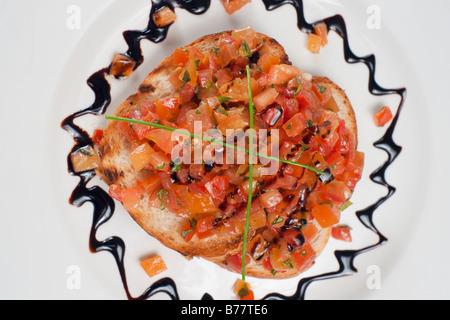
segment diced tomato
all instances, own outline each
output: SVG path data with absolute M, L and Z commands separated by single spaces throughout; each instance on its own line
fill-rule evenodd
M 127 210 L 128 211 L 137 209 L 139 206 L 141 199 L 142 192 L 140 190 L 134 189 L 125 189 L 124 188 L 123 193 L 124 194 L 122 203 L 126 211 Z
M 312 222 L 308 222 L 306 226 L 302 227 L 301 231 L 302 231 L 304 237 L 307 242 L 311 243 L 318 233 L 318 230 L 316 226 Z
M 362 175 L 353 173 L 346 171 L 348 172 L 344 172 L 341 179 L 351 190 L 354 190 L 357 184 L 360 180 Z
M 283 128 L 286 133 L 289 137 L 293 137 L 297 136 L 301 134 L 303 130 L 307 128 L 307 124 L 305 116 L 301 113 L 297 113 L 297 114 L 293 116 L 290 120 L 283 125 Z
M 270 257 L 268 257 L 263 260 L 263 265 L 264 269 L 271 271 L 274 270 L 273 267 L 270 262 Z
M 115 184 L 111 184 L 109 188 L 109 195 L 120 202 L 124 201 L 123 200 L 125 195 L 121 186 Z
M 169 197 L 169 204 L 171 211 L 181 214 L 187 213 L 188 209 L 188 198 L 189 194 L 188 187 L 184 185 L 174 185 L 169 191 L 168 189 Z M 180 170 L 176 173 L 179 174 L 181 170 Z
M 185 241 L 188 242 L 192 239 L 195 234 L 196 230 L 196 226 L 195 224 L 194 226 L 192 221 L 188 221 L 183 227 L 181 231 L 181 234 Z
M 300 110 L 308 109 L 310 107 L 311 101 L 310 95 L 307 91 L 303 90 L 296 96 L 299 106 Z
M 290 65 L 282 64 L 278 64 L 280 65 L 272 65 L 269 72 L 271 81 L 274 85 L 279 84 L 285 83 L 292 79 L 293 78 L 298 77 L 302 75 L 302 71 L 298 68 L 294 66 Z
M 297 188 L 299 178 L 296 177 L 292 175 L 285 174 L 285 175 L 277 177 L 274 183 L 268 186 L 268 189 L 277 189 L 279 188 L 289 190 L 293 190 Z
M 121 54 L 116 54 L 114 57 L 110 67 L 109 74 L 114 76 L 117 77 L 129 77 L 132 73 L 133 72 L 136 65 L 136 62 L 130 58 Z
M 227 66 L 233 61 L 238 58 L 238 54 L 235 48 L 234 42 L 220 47 L 219 52 L 219 60 L 221 63 L 222 67 L 226 67 Z
M 242 253 L 236 253 L 238 254 L 228 256 L 226 259 L 226 262 L 229 267 L 236 272 L 240 273 L 242 270 Z M 250 263 L 251 259 L 248 255 L 245 255 L 245 265 L 249 264 Z
M 172 139 L 172 132 L 167 130 L 161 129 L 153 129 L 145 135 L 145 139 L 146 138 L 156 143 L 160 149 L 164 151 L 165 153 L 170 154 L 172 153 L 174 142 L 170 139 Z
M 321 39 L 322 46 L 325 46 L 327 43 L 328 45 L 328 28 L 326 24 L 322 22 L 314 27 L 315 32 Z
M 175 98 L 169 98 L 162 101 L 155 100 L 154 102 L 156 106 L 156 113 L 161 120 L 166 120 L 173 121 L 176 119 L 179 109 L 180 102 Z
M 375 124 L 379 127 L 381 127 L 388 123 L 388 122 L 392 120 L 393 116 L 393 115 L 389 107 L 387 106 L 386 106 L 381 109 L 381 110 L 377 112 L 374 118 L 375 122 Z
M 269 88 L 264 91 L 253 98 L 253 101 L 256 108 L 258 112 L 262 112 L 265 108 L 273 103 L 278 96 L 279 95 L 278 91 L 274 88 Z
M 229 177 L 227 176 L 216 176 L 210 181 L 205 184 L 205 187 L 213 198 L 222 199 L 224 195 L 224 192 L 228 189 L 229 185 Z
M 129 154 L 129 158 L 133 167 L 136 171 L 140 171 L 141 170 L 150 163 L 150 158 L 154 151 L 151 147 L 147 142 L 144 142 L 139 145 Z
M 219 70 L 221 67 L 221 63 L 220 63 L 218 55 L 214 54 L 216 53 L 211 53 L 211 55 L 209 57 L 209 63 L 208 67 L 214 71 L 219 71 Z
M 133 132 L 134 129 L 130 123 L 126 122 L 118 121 L 117 124 L 117 128 L 126 139 L 130 142 L 134 142 L 138 139 L 134 131 Z
M 103 130 L 97 129 L 95 131 L 94 129 L 93 138 L 93 142 L 98 145 L 100 144 L 101 140 L 103 137 L 103 132 L 104 134 Z
M 327 101 L 324 105 L 324 109 L 326 110 L 330 110 L 337 113 L 341 110 L 340 109 L 334 98 L 330 92 L 330 96 Z
M 279 270 L 294 269 L 294 259 L 289 250 L 287 241 L 283 237 L 278 241 L 277 245 L 272 247 L 270 251 L 270 262 L 275 270 Z
M 227 70 L 223 69 L 219 69 L 215 74 L 216 79 L 217 77 L 217 85 L 219 88 L 225 84 L 229 83 L 232 79 L 230 75 Z
M 331 234 L 334 239 L 341 240 L 347 242 L 352 242 L 351 230 L 349 227 L 345 226 L 336 226 L 332 228 L 332 232 Z
M 279 124 L 283 123 L 283 110 L 278 104 L 274 103 L 265 110 L 262 117 L 265 122 L 266 123 L 271 127 L 278 127 L 278 123 Z
M 269 72 L 272 65 L 276 65 L 280 64 L 280 60 L 279 58 L 267 53 L 265 54 L 263 54 L 259 59 L 257 63 L 260 68 L 262 72 L 267 73 Z
M 248 3 L 252 2 L 250 1 L 252 0 L 220 0 L 226 11 L 230 15 L 239 10 Z
M 209 69 L 203 69 L 205 70 L 201 70 L 197 71 L 198 77 L 198 81 L 202 87 L 206 88 L 207 86 L 211 86 L 213 83 L 213 70 Z
M 146 192 L 150 194 L 157 190 L 159 190 L 161 187 L 161 183 L 160 179 L 158 175 L 151 175 L 142 181 L 142 185 Z
M 254 294 L 249 284 L 248 283 L 241 280 L 237 280 L 235 284 L 233 289 L 236 296 L 239 300 L 254 300 Z
M 174 58 L 174 65 L 180 67 L 185 67 L 189 59 L 189 56 L 187 50 L 176 49 L 173 56 Z
M 266 208 L 270 208 L 275 206 L 283 200 L 283 197 L 278 190 L 272 190 L 265 193 L 261 194 L 260 198 L 261 204 L 262 207 Z
M 209 216 L 208 217 L 201 219 L 197 222 L 196 232 L 197 236 L 199 239 L 203 239 L 212 235 L 212 234 L 217 227 L 217 223 L 214 216 Z
M 322 228 L 327 228 L 332 226 L 338 223 L 340 219 L 340 211 L 338 207 L 338 206 L 326 203 L 316 205 L 311 209 L 311 213 Z
M 299 104 L 296 98 L 286 98 L 284 102 L 285 102 L 283 110 L 284 110 L 284 120 L 285 122 L 289 121 L 292 117 L 298 113 L 299 113 Z
M 161 256 L 155 256 L 141 262 L 140 264 L 149 277 L 152 277 L 168 269 L 164 261 Z
M 252 229 L 257 229 L 265 226 L 267 221 L 267 218 L 264 210 L 261 210 L 256 213 L 252 214 L 251 215 L 249 219 L 249 224 Z
M 181 88 L 180 93 L 180 98 L 184 104 L 185 103 L 191 101 L 195 94 L 195 86 L 192 85 L 188 83 Z M 177 105 L 177 109 L 179 106 L 180 105 Z
M 363 170 L 365 158 L 365 154 L 364 153 L 359 151 L 355 151 L 355 154 L 353 158 L 351 159 L 349 159 L 349 161 L 347 165 L 347 170 L 361 176 Z
M 328 157 L 327 156 L 326 161 L 334 176 L 335 176 L 342 173 L 346 168 L 347 164 L 347 159 L 341 155 L 340 151 L 336 151 Z
M 329 183 L 323 186 L 322 191 L 322 197 L 325 202 L 330 201 L 336 204 L 340 204 L 341 205 L 345 203 L 350 197 L 352 193 L 350 189 L 344 184 L 346 183 L 336 180 L 334 180 Z
M 272 230 L 280 228 L 284 226 L 286 218 L 286 215 L 282 215 L 281 213 L 274 211 L 268 211 L 267 216 L 267 221 L 266 219 L 267 225 L 267 226 L 271 228 Z
M 320 36 L 313 34 L 309 34 L 307 46 L 307 50 L 315 54 L 319 54 L 322 46 L 322 39 Z
M 302 272 L 306 270 L 314 262 L 316 255 L 316 253 L 312 247 L 309 243 L 305 243 L 302 248 L 293 251 L 292 256 L 293 254 L 295 264 L 295 268 L 299 271 L 297 272 Z
M 140 106 L 140 110 L 143 117 L 147 120 L 147 116 L 150 115 L 155 116 L 156 119 L 156 104 L 151 101 L 143 101 Z
M 302 247 L 305 241 L 305 239 L 301 231 L 300 230 L 290 229 L 284 233 L 284 238 L 292 248 L 296 249 Z
M 220 122 L 218 126 L 217 127 L 218 130 L 224 134 L 226 134 L 227 129 L 234 130 L 244 129 L 249 125 L 249 121 L 242 116 L 244 115 L 237 115 L 233 116 L 228 116 L 224 121 Z
M 167 26 L 175 22 L 177 16 L 176 15 L 169 7 L 165 6 L 160 10 L 154 13 L 153 15 L 153 19 L 156 25 L 160 28 L 162 28 Z
M 312 88 L 312 89 L 314 93 L 321 103 L 321 104 L 325 104 L 330 98 L 331 96 L 331 90 L 326 87 L 317 85 L 313 85 Z M 325 110 L 329 112 L 331 111 L 327 110 Z
M 180 88 L 183 82 L 182 79 L 182 75 L 181 75 L 183 71 L 185 70 L 180 67 L 177 68 L 177 69 L 173 71 L 168 80 L 172 85 L 175 88 Z
M 218 212 L 218 210 L 213 201 L 210 195 L 191 192 L 190 194 L 189 203 L 189 210 L 194 217 L 200 217 L 217 212 Z

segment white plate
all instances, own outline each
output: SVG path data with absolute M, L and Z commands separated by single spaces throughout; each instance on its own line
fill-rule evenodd
M 38 211 L 43 214 L 45 229 L 41 230 L 44 246 L 40 248 L 45 258 L 41 263 L 46 271 L 44 278 L 50 285 L 41 294 L 45 297 L 120 299 L 127 298 L 113 258 L 107 253 L 91 254 L 88 249 L 88 240 L 92 217 L 92 206 L 88 205 L 78 208 L 68 205 L 68 198 L 79 180 L 67 174 L 65 159 L 73 144 L 71 137 L 58 126 L 62 120 L 71 113 L 89 106 L 93 101 L 93 94 L 86 84 L 87 78 L 96 71 L 109 65 L 113 54 L 127 50 L 121 32 L 131 29 L 145 29 L 150 8 L 147 0 L 113 1 L 84 24 L 83 32 L 70 50 L 66 49 L 70 54 L 61 69 L 54 72 L 57 82 L 45 122 L 48 126 L 39 128 L 45 133 L 46 142 L 44 149 L 34 148 L 35 154 L 43 154 L 45 160 L 39 163 L 43 165 L 48 181 L 39 180 L 47 202 Z M 390 105 L 395 111 L 399 102 L 398 96 L 375 97 L 368 92 L 368 70 L 363 64 L 349 65 L 343 59 L 342 41 L 334 32 L 330 32 L 330 42 L 319 56 L 313 56 L 305 49 L 306 35 L 297 29 L 295 11 L 288 5 L 268 13 L 260 1 L 255 1 L 231 17 L 226 14 L 218 1 L 214 1 L 205 15 L 195 16 L 177 9 L 178 20 L 171 28 L 167 39 L 159 45 L 143 40 L 142 45 L 145 60 L 142 66 L 126 81 L 111 80 L 113 99 L 109 113 L 121 102 L 137 90 L 139 84 L 158 63 L 175 49 L 207 34 L 251 25 L 254 29 L 277 39 L 286 49 L 292 62 L 304 70 L 317 75 L 328 76 L 346 90 L 356 112 L 359 129 L 360 150 L 366 153 L 365 173 L 353 199 L 355 203 L 343 216 L 343 221 L 353 228 L 354 243 L 347 244 L 332 240 L 313 268 L 300 277 L 288 280 L 271 280 L 249 279 L 259 299 L 272 291 L 288 295 L 293 294 L 301 277 L 336 271 L 338 267 L 333 250 L 364 248 L 377 242 L 377 237 L 358 222 L 353 212 L 364 208 L 386 195 L 386 189 L 371 182 L 368 176 L 386 160 L 386 153 L 373 147 L 373 143 L 384 134 L 385 129 L 376 128 L 373 123 L 374 110 L 383 105 Z M 424 199 L 423 184 L 430 182 L 426 170 L 415 172 L 414 179 L 422 183 L 411 183 L 411 168 L 426 168 L 429 161 L 430 115 L 423 111 L 424 99 L 414 65 L 409 59 L 409 52 L 401 45 L 387 21 L 383 20 L 383 29 L 371 30 L 367 27 L 369 1 L 320 1 L 306 0 L 305 5 L 305 17 L 311 22 L 341 13 L 347 22 L 350 46 L 355 54 L 361 56 L 373 53 L 377 56 L 376 81 L 385 88 L 407 87 L 409 94 L 393 139 L 405 150 L 387 172 L 387 181 L 398 188 L 397 193 L 375 212 L 375 225 L 389 240 L 386 245 L 356 257 L 355 264 L 359 273 L 348 277 L 316 282 L 308 287 L 306 299 L 366 299 L 378 296 L 378 291 L 370 286 L 373 270 L 381 272 L 381 285 L 389 282 L 390 273 L 403 258 L 403 254 L 423 211 L 424 202 L 410 199 Z M 174 278 L 181 299 L 200 299 L 206 292 L 216 299 L 233 299 L 232 287 L 238 276 L 199 259 L 187 261 L 177 253 L 164 247 L 144 232 L 119 206 L 112 220 L 99 229 L 98 239 L 102 240 L 112 235 L 121 237 L 126 243 L 126 271 L 131 294 L 137 297 L 156 280 L 166 277 Z M 157 252 L 165 259 L 169 270 L 150 280 L 139 265 L 140 258 Z M 105 123 L 101 118 L 88 116 L 77 122 L 89 132 Z M 42 280 L 27 274 L 24 279 L 31 279 L 30 297 L 40 296 L 36 287 L 45 287 Z M 20 297 L 27 294 L 13 286 L 12 281 L 5 281 L 10 294 Z M 71 279 L 79 274 L 81 287 L 71 286 Z M 17 264 L 11 263 L 5 270 L 11 273 Z M 32 239 L 20 240 L 21 245 L 32 243 Z M 17 195 L 10 194 L 10 200 L 21 201 Z M 34 249 L 29 257 L 42 257 Z M 159 294 L 154 299 L 167 299 L 167 295 Z M 16 256 L 12 245 L 9 256 Z M 56 266 L 45 261 L 58 261 Z M 11 232 L 4 232 L 5 241 Z M 19 270 L 30 271 L 26 266 Z M 104 186 L 101 181 L 93 180 L 100 185 Z M 7 209 L 15 208 L 12 203 Z

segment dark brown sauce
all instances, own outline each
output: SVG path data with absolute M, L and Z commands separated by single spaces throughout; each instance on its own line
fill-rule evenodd
M 74 205 L 79 207 L 88 202 L 93 204 L 93 220 L 89 242 L 91 253 L 106 251 L 114 256 L 128 300 L 142 300 L 147 299 L 158 293 L 164 293 L 174 300 L 179 300 L 175 280 L 168 278 L 164 278 L 154 283 L 138 297 L 134 297 L 130 294 L 124 265 L 125 243 L 121 238 L 114 236 L 102 241 L 98 240 L 96 236 L 98 229 L 111 218 L 115 210 L 114 202 L 107 192 L 97 186 L 88 188 L 87 184 L 95 175 L 94 171 L 79 173 L 74 172 L 70 158 L 71 154 L 89 145 L 93 145 L 93 141 L 85 131 L 73 123 L 75 119 L 88 114 L 103 115 L 111 102 L 110 86 L 106 78 L 110 66 L 95 73 L 88 79 L 87 84 L 93 91 L 95 95 L 94 104 L 66 118 L 62 123 L 62 128 L 71 134 L 76 143 L 68 157 L 68 165 L 69 173 L 80 178 L 80 182 L 74 190 L 69 201 Z M 401 99 L 397 112 L 391 124 L 382 138 L 374 143 L 375 147 L 386 151 L 388 158 L 386 162 L 370 176 L 372 181 L 387 188 L 388 194 L 365 209 L 356 213 L 361 223 L 373 232 L 378 235 L 378 242 L 370 246 L 357 250 L 336 251 L 335 254 L 340 266 L 337 271 L 300 280 L 295 294 L 289 297 L 276 293 L 269 294 L 262 300 L 288 300 L 305 299 L 306 288 L 314 281 L 334 278 L 353 274 L 357 271 L 353 263 L 356 256 L 373 249 L 385 243 L 388 239 L 381 234 L 373 222 L 374 211 L 395 193 L 396 189 L 385 180 L 385 173 L 387 169 L 394 161 L 403 149 L 393 141 L 393 136 L 406 96 L 406 89 L 386 89 L 379 86 L 375 80 L 375 57 L 371 55 L 364 57 L 358 57 L 351 51 L 348 41 L 346 26 L 343 17 L 338 15 L 323 20 L 329 28 L 341 36 L 343 40 L 345 58 L 348 63 L 364 63 L 369 68 L 369 91 L 374 95 L 399 95 Z M 139 67 L 144 60 L 139 42 L 144 39 L 157 43 L 163 41 L 166 37 L 170 26 L 158 28 L 152 19 L 153 13 L 164 7 L 184 9 L 193 14 L 202 14 L 208 10 L 210 5 L 210 0 L 193 0 L 189 1 L 173 0 L 152 0 L 152 7 L 147 28 L 141 31 L 127 31 L 123 34 L 129 50 L 123 55 L 137 62 L 135 68 Z M 307 33 L 314 32 L 314 25 L 323 21 L 310 24 L 305 20 L 302 0 L 262 0 L 269 12 L 287 4 L 293 5 L 297 13 L 299 29 Z M 213 300 L 212 296 L 205 292 L 201 300 Z

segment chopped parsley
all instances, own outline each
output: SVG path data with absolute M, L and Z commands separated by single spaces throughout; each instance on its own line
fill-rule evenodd
M 303 90 L 303 87 L 300 85 L 296 92 L 295 91 L 294 97 L 298 97 L 297 96 L 300 92 L 301 91 Z
M 219 101 L 222 105 L 222 103 L 226 103 L 232 100 L 232 98 L 230 97 L 222 96 L 218 96 Z
M 326 90 L 328 88 L 318 85 L 316 86 L 320 93 L 323 94 Z
M 281 217 L 279 217 L 273 221 L 272 224 L 273 225 L 280 223 L 281 223 L 285 220 Z
M 222 114 L 226 116 L 228 116 L 228 114 L 226 110 L 224 108 L 220 107 L 215 110 Z
M 252 53 L 250 48 L 246 40 L 243 40 L 243 41 L 238 50 L 240 56 L 243 57 L 252 57 Z
M 163 163 L 159 166 L 154 168 L 157 170 L 161 170 L 165 167 L 166 163 Z
M 191 79 L 191 78 L 189 73 L 187 69 L 186 69 L 183 76 L 181 86 L 182 89 L 189 81 L 190 83 Z

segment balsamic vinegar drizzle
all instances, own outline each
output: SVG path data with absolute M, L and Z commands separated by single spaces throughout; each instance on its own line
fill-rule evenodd
M 378 242 L 368 247 L 357 250 L 336 251 L 335 255 L 339 263 L 339 267 L 337 271 L 300 280 L 294 295 L 289 297 L 276 293 L 269 294 L 262 300 L 303 300 L 308 286 L 315 281 L 329 279 L 353 274 L 358 272 L 353 263 L 356 256 L 373 249 L 384 244 L 387 240 L 376 227 L 373 222 L 374 211 L 396 192 L 396 188 L 390 185 L 385 178 L 386 171 L 403 149 L 393 141 L 393 136 L 406 96 L 406 89 L 386 89 L 378 85 L 375 79 L 375 56 L 358 57 L 350 49 L 345 21 L 342 16 L 338 15 L 310 24 L 305 20 L 304 13 L 303 0 L 262 0 L 267 10 L 271 11 L 289 3 L 297 11 L 298 25 L 299 29 L 306 33 L 314 33 L 314 26 L 321 22 L 325 22 L 329 30 L 335 31 L 343 40 L 343 44 L 345 60 L 350 64 L 361 63 L 365 64 L 369 70 L 369 90 L 371 94 L 379 96 L 386 95 L 399 95 L 401 99 L 395 116 L 383 137 L 374 143 L 375 147 L 386 151 L 388 159 L 382 166 L 372 173 L 370 177 L 372 181 L 387 188 L 387 195 L 365 209 L 355 212 L 360 222 L 378 236 Z M 133 297 L 129 291 L 124 264 L 125 244 L 121 238 L 114 236 L 102 241 L 97 240 L 96 235 L 98 229 L 111 218 L 115 210 L 115 204 L 110 195 L 98 186 L 88 187 L 87 185 L 95 175 L 95 171 L 77 173 L 73 170 L 70 155 L 87 146 L 94 144 L 88 133 L 73 123 L 75 119 L 88 114 L 103 115 L 111 102 L 111 88 L 106 78 L 111 67 L 107 67 L 93 74 L 87 81 L 88 86 L 94 91 L 95 100 L 92 105 L 67 117 L 62 123 L 62 128 L 72 136 L 76 143 L 67 158 L 69 173 L 80 178 L 80 182 L 74 190 L 70 198 L 70 203 L 78 207 L 90 201 L 93 205 L 94 210 L 89 245 L 92 253 L 106 251 L 112 254 L 117 265 L 128 300 L 145 300 L 158 293 L 165 293 L 173 300 L 180 300 L 174 280 L 168 278 L 164 278 L 154 283 L 138 297 Z M 154 13 L 165 7 L 184 9 L 193 14 L 203 14 L 210 8 L 210 0 L 153 0 L 147 29 L 140 31 L 126 31 L 122 34 L 129 48 L 124 55 L 136 62 L 135 68 L 139 67 L 144 60 L 139 42 L 144 39 L 157 43 L 163 41 L 166 37 L 170 26 L 158 29 L 152 18 Z M 201 300 L 213 300 L 212 296 L 205 292 Z

